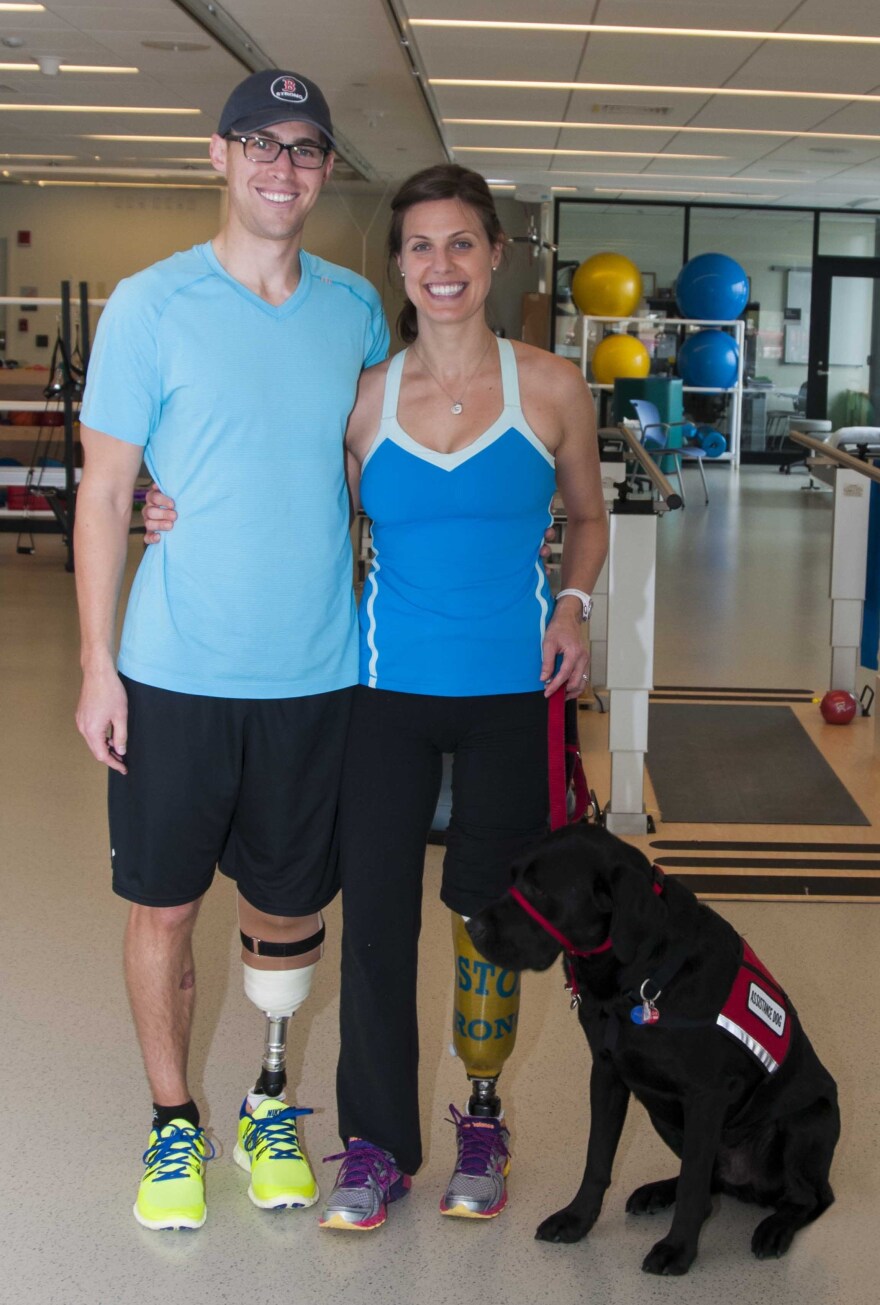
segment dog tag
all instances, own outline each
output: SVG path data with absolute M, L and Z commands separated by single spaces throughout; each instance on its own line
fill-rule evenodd
M 655 999 L 648 997 L 645 990 L 652 981 L 647 978 L 641 986 L 639 994 L 642 1000 L 642 1007 L 634 1007 L 631 1011 L 630 1015 L 632 1022 L 641 1025 L 648 1025 L 658 1023 L 660 1016 L 659 1011 L 655 1003 Z M 659 989 L 654 998 L 661 996 Z

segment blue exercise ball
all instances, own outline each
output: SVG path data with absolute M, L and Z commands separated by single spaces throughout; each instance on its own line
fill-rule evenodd
M 745 271 L 732 257 L 718 253 L 703 253 L 689 260 L 682 269 L 677 279 L 675 290 L 678 308 L 684 318 L 731 321 L 739 317 L 746 306 L 749 296 L 749 282 Z
M 685 384 L 689 386 L 718 389 L 727 389 L 736 384 L 738 365 L 738 349 L 735 339 L 724 330 L 706 329 L 688 336 L 679 350 L 676 366 L 679 374 Z

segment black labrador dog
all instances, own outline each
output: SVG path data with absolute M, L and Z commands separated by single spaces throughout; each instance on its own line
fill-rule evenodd
M 783 1255 L 799 1229 L 816 1219 L 834 1201 L 828 1175 L 840 1127 L 835 1082 L 816 1056 L 790 1001 L 734 929 L 683 885 L 655 870 L 638 850 L 599 827 L 580 824 L 556 831 L 517 867 L 510 893 L 472 918 L 467 928 L 477 948 L 492 964 L 510 969 L 546 970 L 562 952 L 581 1023 L 592 1052 L 590 1133 L 584 1177 L 571 1203 L 542 1221 L 535 1236 L 550 1242 L 574 1242 L 587 1235 L 601 1211 L 631 1092 L 645 1107 L 658 1134 L 681 1160 L 679 1177 L 643 1185 L 628 1198 L 626 1211 L 640 1215 L 676 1205 L 669 1233 L 649 1251 L 642 1268 L 653 1274 L 685 1274 L 694 1260 L 713 1192 L 776 1208 L 754 1231 L 751 1248 L 758 1259 Z

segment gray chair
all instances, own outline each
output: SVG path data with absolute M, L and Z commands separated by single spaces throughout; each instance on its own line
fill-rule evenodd
M 683 507 L 686 502 L 682 473 L 682 463 L 687 461 L 696 462 L 702 480 L 705 498 L 705 503 L 709 502 L 708 488 L 703 467 L 703 460 L 708 454 L 701 448 L 689 445 L 668 446 L 669 431 L 676 427 L 683 427 L 689 423 L 683 422 L 662 422 L 656 405 L 644 399 L 630 399 L 630 403 L 637 415 L 641 433 L 641 441 L 648 452 L 672 458 L 674 469 L 672 474 L 677 475 Z

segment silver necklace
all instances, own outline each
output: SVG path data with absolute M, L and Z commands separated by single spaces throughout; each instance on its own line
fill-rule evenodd
M 477 364 L 460 393 L 460 397 L 456 398 L 440 381 L 424 357 L 413 343 L 413 350 L 439 388 L 453 401 L 449 412 L 454 415 L 460 415 L 463 411 L 463 399 L 469 387 L 482 365 L 494 337 L 490 334 L 485 348 Z

